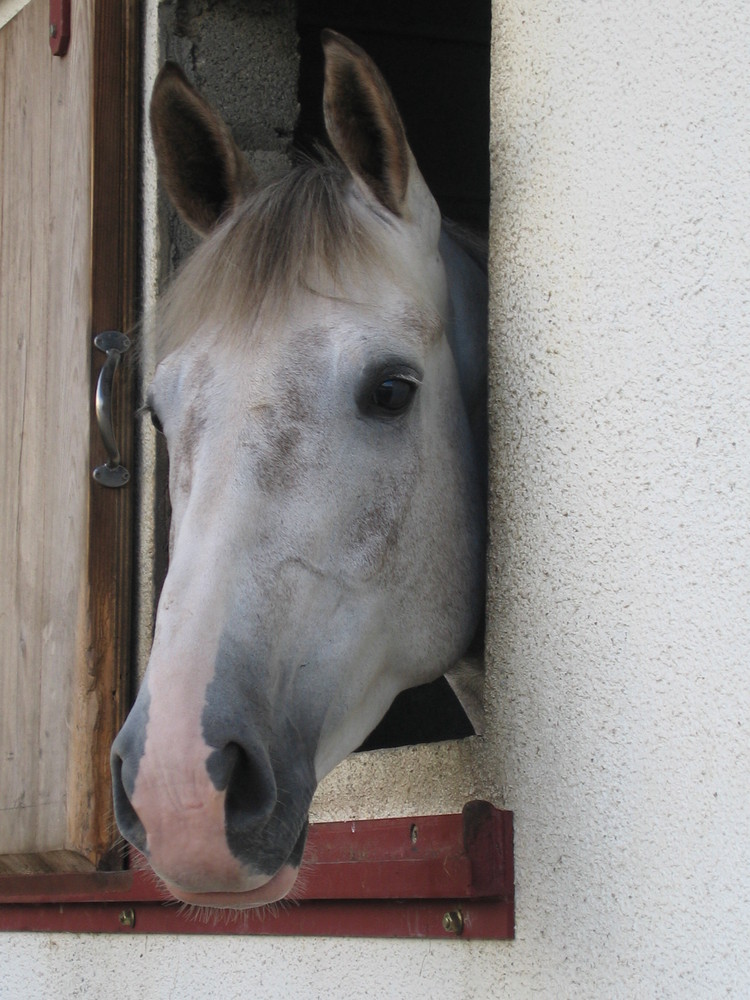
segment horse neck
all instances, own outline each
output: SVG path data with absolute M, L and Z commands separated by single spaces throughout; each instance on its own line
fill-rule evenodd
M 439 246 L 446 270 L 451 307 L 451 317 L 447 334 L 457 368 L 461 392 L 479 456 L 484 456 L 486 448 L 487 366 L 487 302 L 488 292 L 486 262 L 481 259 L 482 249 L 468 236 L 462 236 L 461 230 L 451 224 L 443 223 Z

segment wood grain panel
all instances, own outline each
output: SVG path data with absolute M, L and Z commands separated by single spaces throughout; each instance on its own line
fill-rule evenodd
M 133 51 L 137 4 L 80 0 L 74 5 L 71 44 L 66 58 L 51 57 L 48 41 L 48 0 L 34 0 L 0 32 L 0 469 L 0 702 L 0 855 L 11 855 L 0 866 L 33 868 L 35 856 L 44 869 L 57 857 L 62 869 L 70 868 L 74 854 L 96 866 L 105 861 L 113 840 L 107 754 L 127 699 L 130 499 L 93 485 L 90 472 L 98 444 L 92 440 L 92 389 L 101 361 L 91 356 L 93 333 L 130 324 L 134 285 L 134 124 L 122 110 L 135 108 Z M 115 405 L 123 453 L 128 455 L 130 440 L 122 431 L 132 420 L 131 379 L 121 380 Z M 101 254 L 100 273 L 91 263 Z
M 35 0 L 0 32 L 2 59 L 2 155 L 0 237 L 1 310 L 0 315 L 0 361 L 3 489 L 0 522 L 0 606 L 2 610 L 0 696 L 0 743 L 4 778 L 0 784 L 0 843 L 4 852 L 47 851 L 62 848 L 67 836 L 67 782 L 72 670 L 82 645 L 81 614 L 86 594 L 85 557 L 87 543 L 88 345 L 82 333 L 88 326 L 90 241 L 88 220 L 90 197 L 90 136 L 88 102 L 78 92 L 71 103 L 68 94 L 87 85 L 87 31 L 81 30 L 70 61 L 51 60 L 47 38 L 48 2 Z

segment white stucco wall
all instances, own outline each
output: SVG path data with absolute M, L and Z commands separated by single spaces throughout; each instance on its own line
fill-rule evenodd
M 495 544 L 493 563 L 493 693 L 502 797 L 517 815 L 518 940 L 500 964 L 513 996 L 541 992 L 568 996 L 750 996 L 750 291 L 750 75 L 750 7 L 739 2 L 593 3 L 496 3 L 493 97 L 494 256 Z
M 0 939 L 0 997 L 108 996 L 125 985 L 142 997 L 501 997 L 750 997 L 750 360 L 750 70 L 750 7 L 742 0 L 671 3 L 557 0 L 494 0 L 492 348 L 493 495 L 487 733 L 465 750 L 418 754 L 413 805 L 432 798 L 444 768 L 451 776 L 436 812 L 461 795 L 485 794 L 516 812 L 517 938 L 513 943 L 8 935 Z M 378 766 L 359 763 L 336 780 L 365 782 Z M 326 791 L 320 815 L 336 810 Z
M 20 10 L 31 0 L 0 0 L 0 27 L 7 23 L 20 12 Z

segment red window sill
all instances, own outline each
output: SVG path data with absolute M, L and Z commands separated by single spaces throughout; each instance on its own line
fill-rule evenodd
M 296 902 L 279 904 L 273 909 L 239 914 L 197 915 L 176 903 L 166 903 L 151 873 L 142 871 L 0 876 L 0 930 L 294 935 L 512 939 L 514 934 L 514 903 L 512 814 L 482 802 L 470 802 L 461 814 L 318 824 L 310 827 L 302 889 Z

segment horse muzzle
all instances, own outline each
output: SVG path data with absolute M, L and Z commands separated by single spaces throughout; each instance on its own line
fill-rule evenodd
M 111 755 L 116 819 L 122 834 L 144 855 L 171 895 L 189 904 L 241 910 L 277 901 L 293 889 L 307 836 L 306 799 L 302 813 L 290 803 L 280 803 L 274 773 L 267 751 L 256 743 L 230 740 L 220 750 L 201 742 L 187 744 L 175 728 L 167 737 L 144 737 L 140 727 L 137 708 L 115 741 Z
M 163 884 L 172 897 L 187 904 L 221 909 L 240 910 L 256 908 L 271 904 L 287 896 L 294 886 L 299 869 L 290 865 L 284 865 L 277 874 L 253 889 L 222 891 L 211 891 L 191 892 L 162 879 Z

